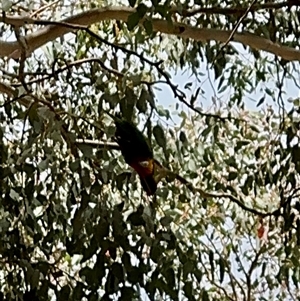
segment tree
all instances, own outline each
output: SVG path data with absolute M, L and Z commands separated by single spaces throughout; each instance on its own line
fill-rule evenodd
M 299 72 L 299 2 L 294 0 L 272 2 L 244 1 L 240 2 L 224 1 L 131 1 L 117 3 L 92 1 L 16 2 L 5 0 L 2 4 L 0 52 L 0 97 L 1 143 L 0 160 L 1 298 L 7 300 L 286 300 L 299 298 L 299 256 L 300 232 L 299 173 L 300 169 L 298 84 Z M 111 116 L 117 112 L 136 124 L 146 137 L 164 171 L 155 196 L 146 196 L 135 173 L 125 162 L 114 139 L 115 126 Z M 159 90 L 167 87 L 172 96 L 172 109 L 168 108 L 165 99 L 158 98 Z M 174 79 L 175 73 L 185 73 L 193 79 L 177 85 Z M 256 109 L 249 105 L 253 97 Z

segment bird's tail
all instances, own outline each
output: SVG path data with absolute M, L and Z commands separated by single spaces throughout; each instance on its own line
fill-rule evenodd
M 151 174 L 144 177 L 140 177 L 142 188 L 146 191 L 147 195 L 154 195 L 157 189 L 157 184 L 152 174 Z

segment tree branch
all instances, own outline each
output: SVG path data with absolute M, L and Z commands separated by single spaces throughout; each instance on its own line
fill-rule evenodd
M 18 91 L 17 91 L 10 86 L 2 82 L 0 82 L 0 92 L 3 94 L 5 94 L 9 96 L 9 97 L 13 97 L 17 95 L 18 93 Z
M 247 206 L 241 201 L 236 197 L 230 194 L 224 193 L 214 193 L 206 192 L 200 188 L 194 187 L 191 183 L 181 176 L 180 175 L 169 170 L 167 170 L 167 173 L 171 176 L 175 177 L 178 181 L 186 186 L 191 192 L 195 193 L 199 193 L 201 197 L 206 198 L 227 198 L 231 201 L 236 204 L 244 210 L 254 214 L 261 217 L 274 216 L 278 216 L 280 213 L 280 208 L 277 209 L 271 212 L 262 212 L 255 209 Z
M 65 65 L 57 69 L 50 73 L 42 72 L 38 72 L 36 73 L 32 72 L 28 73 L 24 73 L 24 77 L 25 76 L 43 75 L 41 77 L 36 79 L 32 79 L 27 82 L 25 82 L 25 84 L 29 84 L 38 83 L 56 76 L 57 75 L 65 71 L 70 70 L 70 68 L 79 66 L 86 63 L 90 63 L 94 62 L 99 64 L 102 69 L 118 77 L 122 78 L 126 76 L 126 74 L 124 74 L 115 69 L 110 68 L 105 65 L 99 58 L 84 58 L 86 59 L 81 59 L 76 61 L 70 62 L 69 62 Z M 161 81 L 163 80 L 149 82 L 144 80 L 139 81 L 143 84 L 151 86 L 157 84 L 161 83 L 162 84 L 169 84 L 165 81 Z M 14 77 L 19 77 L 17 76 L 9 73 L 4 70 L 0 70 L 9 76 Z M 23 84 L 19 82 L 20 83 L 16 83 L 12 85 L 14 86 L 19 86 Z M 1 86 L 0 88 L 0 93 L 1 91 Z
M 28 24 L 33 24 L 42 25 L 53 24 L 28 35 L 25 37 L 28 47 L 26 55 L 28 56 L 34 51 L 46 43 L 74 30 L 69 25 L 75 24 L 83 26 L 88 26 L 95 23 L 108 20 L 117 20 L 126 22 L 129 16 L 136 11 L 135 9 L 124 7 L 110 7 L 108 8 L 94 9 L 68 18 L 60 22 L 52 22 L 41 20 L 37 20 L 27 17 L 14 17 L 10 16 L 0 17 L 0 22 L 4 22 L 16 26 L 24 26 Z M 180 23 L 174 22 L 172 26 L 166 21 L 155 18 L 151 19 L 154 31 L 177 36 L 186 39 L 192 39 L 199 41 L 206 42 L 212 40 L 224 43 L 230 38 L 231 30 L 223 30 L 207 28 L 200 28 Z M 293 48 L 275 43 L 267 39 L 248 32 L 234 33 L 232 41 L 238 42 L 255 49 L 259 50 L 263 50 L 283 58 L 288 61 L 300 60 L 300 51 Z M 0 41 L 0 57 L 6 57 L 20 58 L 22 49 L 18 41 L 8 42 Z M 140 25 L 142 25 L 146 18 L 140 19 Z
M 258 263 L 259 256 L 261 255 L 264 249 L 261 247 L 256 253 L 256 254 L 252 262 L 251 263 L 250 267 L 248 271 L 248 273 L 245 273 L 247 286 L 247 301 L 251 301 L 251 287 L 252 289 L 251 277 L 254 270 Z
M 242 15 L 247 9 L 247 7 L 230 7 L 226 8 L 218 6 L 217 7 L 203 8 L 204 7 L 199 8 L 184 10 L 180 13 L 176 7 L 175 7 L 171 10 L 173 11 L 184 17 L 189 17 L 193 16 L 197 14 L 201 14 L 211 15 L 215 14 L 226 15 Z M 269 2 L 253 5 L 250 10 L 250 12 L 255 12 L 261 10 L 272 9 L 277 10 L 286 7 L 290 8 L 293 6 L 300 6 L 300 4 L 298 0 L 287 0 L 289 1 L 278 2 L 280 3 Z
M 57 75 L 67 70 L 70 70 L 71 67 L 74 67 L 82 65 L 82 64 L 94 62 L 98 63 L 101 67 L 103 69 L 115 75 L 120 77 L 124 77 L 124 74 L 123 74 L 116 70 L 108 67 L 98 58 L 84 58 L 86 59 L 82 59 L 72 62 L 71 62 L 55 70 L 54 69 L 52 73 L 46 73 L 44 72 L 42 77 L 37 79 L 33 79 L 25 83 L 27 84 L 31 84 L 39 82 L 41 82 Z M 13 86 L 17 86 L 21 84 L 22 83 L 18 83 Z M 34 75 L 34 73 L 32 73 L 28 75 Z
M 109 142 L 98 141 L 86 139 L 77 139 L 75 143 L 78 145 L 86 145 L 94 147 L 107 149 L 120 150 L 120 148 L 117 143 Z

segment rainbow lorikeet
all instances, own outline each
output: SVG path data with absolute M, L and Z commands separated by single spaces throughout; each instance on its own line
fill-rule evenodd
M 153 153 L 143 134 L 139 131 L 135 125 L 123 119 L 119 118 L 114 118 L 116 126 L 116 132 L 115 134 L 116 140 L 120 147 L 121 151 L 126 163 L 130 165 L 138 174 L 140 178 L 141 184 L 144 189 L 148 195 L 154 195 L 157 189 L 157 184 L 155 180 L 154 174 L 155 170 L 155 161 L 153 157 Z

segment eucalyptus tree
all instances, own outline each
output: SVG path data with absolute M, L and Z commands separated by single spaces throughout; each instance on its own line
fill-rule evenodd
M 44 2 L 28 0 L 17 2 L 3 0 L 0 21 L 0 131 L 1 143 L 0 162 L 1 298 L 7 300 L 273 300 L 298 299 L 300 225 L 299 214 L 299 98 L 299 2 L 294 0 L 275 2 L 243 1 L 128 1 L 64 1 Z M 146 196 L 136 174 L 126 163 L 116 143 L 114 117 L 116 113 L 137 126 L 147 139 L 160 170 L 155 176 L 158 188 L 154 196 Z

